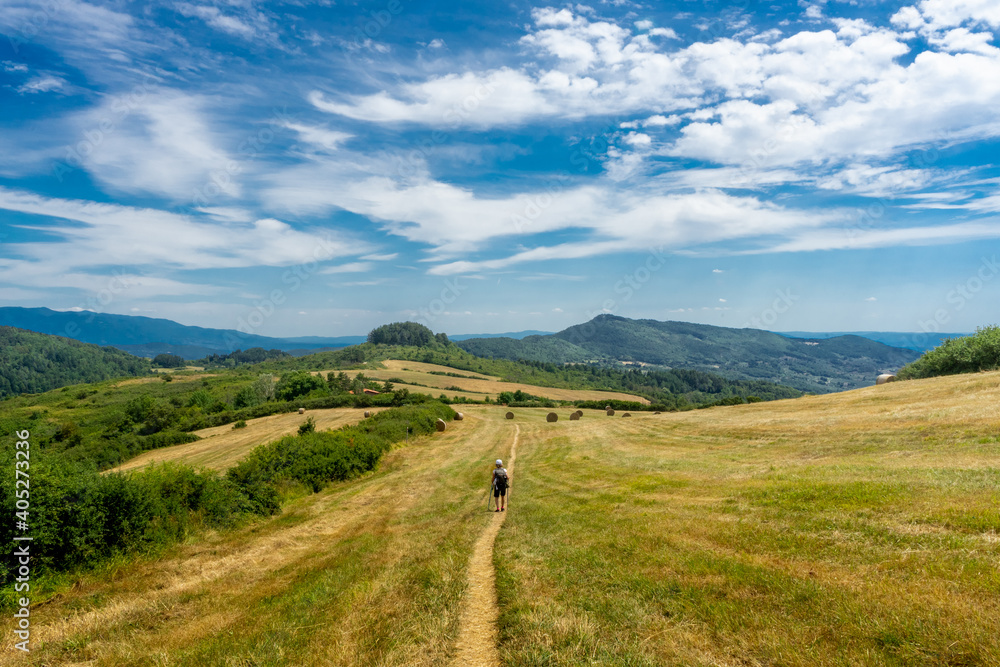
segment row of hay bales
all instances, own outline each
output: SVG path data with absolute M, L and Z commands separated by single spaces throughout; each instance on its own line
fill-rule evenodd
M 569 419 L 573 421 L 579 420 L 584 416 L 584 412 L 578 409 L 570 415 Z M 554 412 L 549 412 L 546 416 L 546 421 L 551 423 L 552 422 L 558 422 L 558 414 Z M 607 416 L 614 416 L 617 412 L 610 406 L 606 406 L 605 409 Z M 510 420 L 514 419 L 514 413 L 509 411 L 505 415 L 506 419 Z M 626 412 L 621 415 L 623 417 L 632 417 L 631 413 Z M 660 412 L 656 412 L 655 414 L 660 414 Z

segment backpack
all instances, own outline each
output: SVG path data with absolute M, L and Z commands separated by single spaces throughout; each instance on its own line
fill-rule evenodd
M 505 469 L 499 469 L 495 471 L 495 485 L 497 490 L 502 491 L 506 490 L 508 486 L 508 478 L 507 473 Z

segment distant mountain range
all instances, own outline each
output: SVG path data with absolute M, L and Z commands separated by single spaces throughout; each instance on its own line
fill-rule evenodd
M 257 347 L 268 349 L 279 349 L 297 356 L 359 344 L 366 341 L 367 335 L 330 337 L 310 336 L 305 337 L 279 338 L 244 333 L 239 331 L 207 328 L 183 325 L 168 319 L 77 311 L 56 311 L 46 308 L 0 307 L 0 326 L 9 326 L 46 334 L 62 336 L 102 346 L 111 346 L 135 355 L 152 358 L 161 353 L 175 354 L 189 360 L 202 358 L 210 354 L 225 354 L 236 350 Z M 516 339 L 531 335 L 549 334 L 549 332 L 531 330 L 498 334 L 469 334 L 452 336 L 454 340 L 503 336 Z
M 859 336 L 895 347 L 911 349 L 922 353 L 939 346 L 944 340 L 972 335 L 971 333 L 907 332 L 883 332 L 863 331 L 861 332 L 775 332 L 787 337 L 813 339 L 827 339 L 835 337 L 848 335 Z
M 914 350 L 890 346 L 860 336 L 844 335 L 827 338 L 801 339 L 754 329 L 736 329 L 681 322 L 662 322 L 651 320 L 633 320 L 611 315 L 601 315 L 588 322 L 548 336 L 528 336 L 519 341 L 509 338 L 475 338 L 457 342 L 459 346 L 477 356 L 561 363 L 599 362 L 703 370 L 734 379 L 768 380 L 812 392 L 830 392 L 872 385 L 879 373 L 894 371 L 921 355 Z
M 45 308 L 2 307 L 0 311 L 0 324 L 47 334 L 63 336 L 102 346 L 111 346 L 139 356 L 151 357 L 161 353 L 173 353 L 188 359 L 201 358 L 209 354 L 221 354 L 254 347 L 311 352 L 324 348 L 338 348 L 365 342 L 366 336 L 274 338 L 236 331 L 188 326 L 166 319 L 98 313 L 87 311 L 55 311 Z

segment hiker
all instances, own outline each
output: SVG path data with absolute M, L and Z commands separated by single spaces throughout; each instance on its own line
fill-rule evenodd
M 495 512 L 505 511 L 506 499 L 507 492 L 510 482 L 510 478 L 500 459 L 497 459 L 495 468 L 493 472 L 492 484 L 494 497 L 498 499 L 497 501 L 498 507 Z

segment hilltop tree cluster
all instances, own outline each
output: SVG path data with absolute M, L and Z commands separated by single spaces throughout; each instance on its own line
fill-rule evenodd
M 369 332 L 367 342 L 374 344 L 405 346 L 426 347 L 436 343 L 447 345 L 449 341 L 445 333 L 435 334 L 426 326 L 413 322 L 397 322 L 378 327 Z

